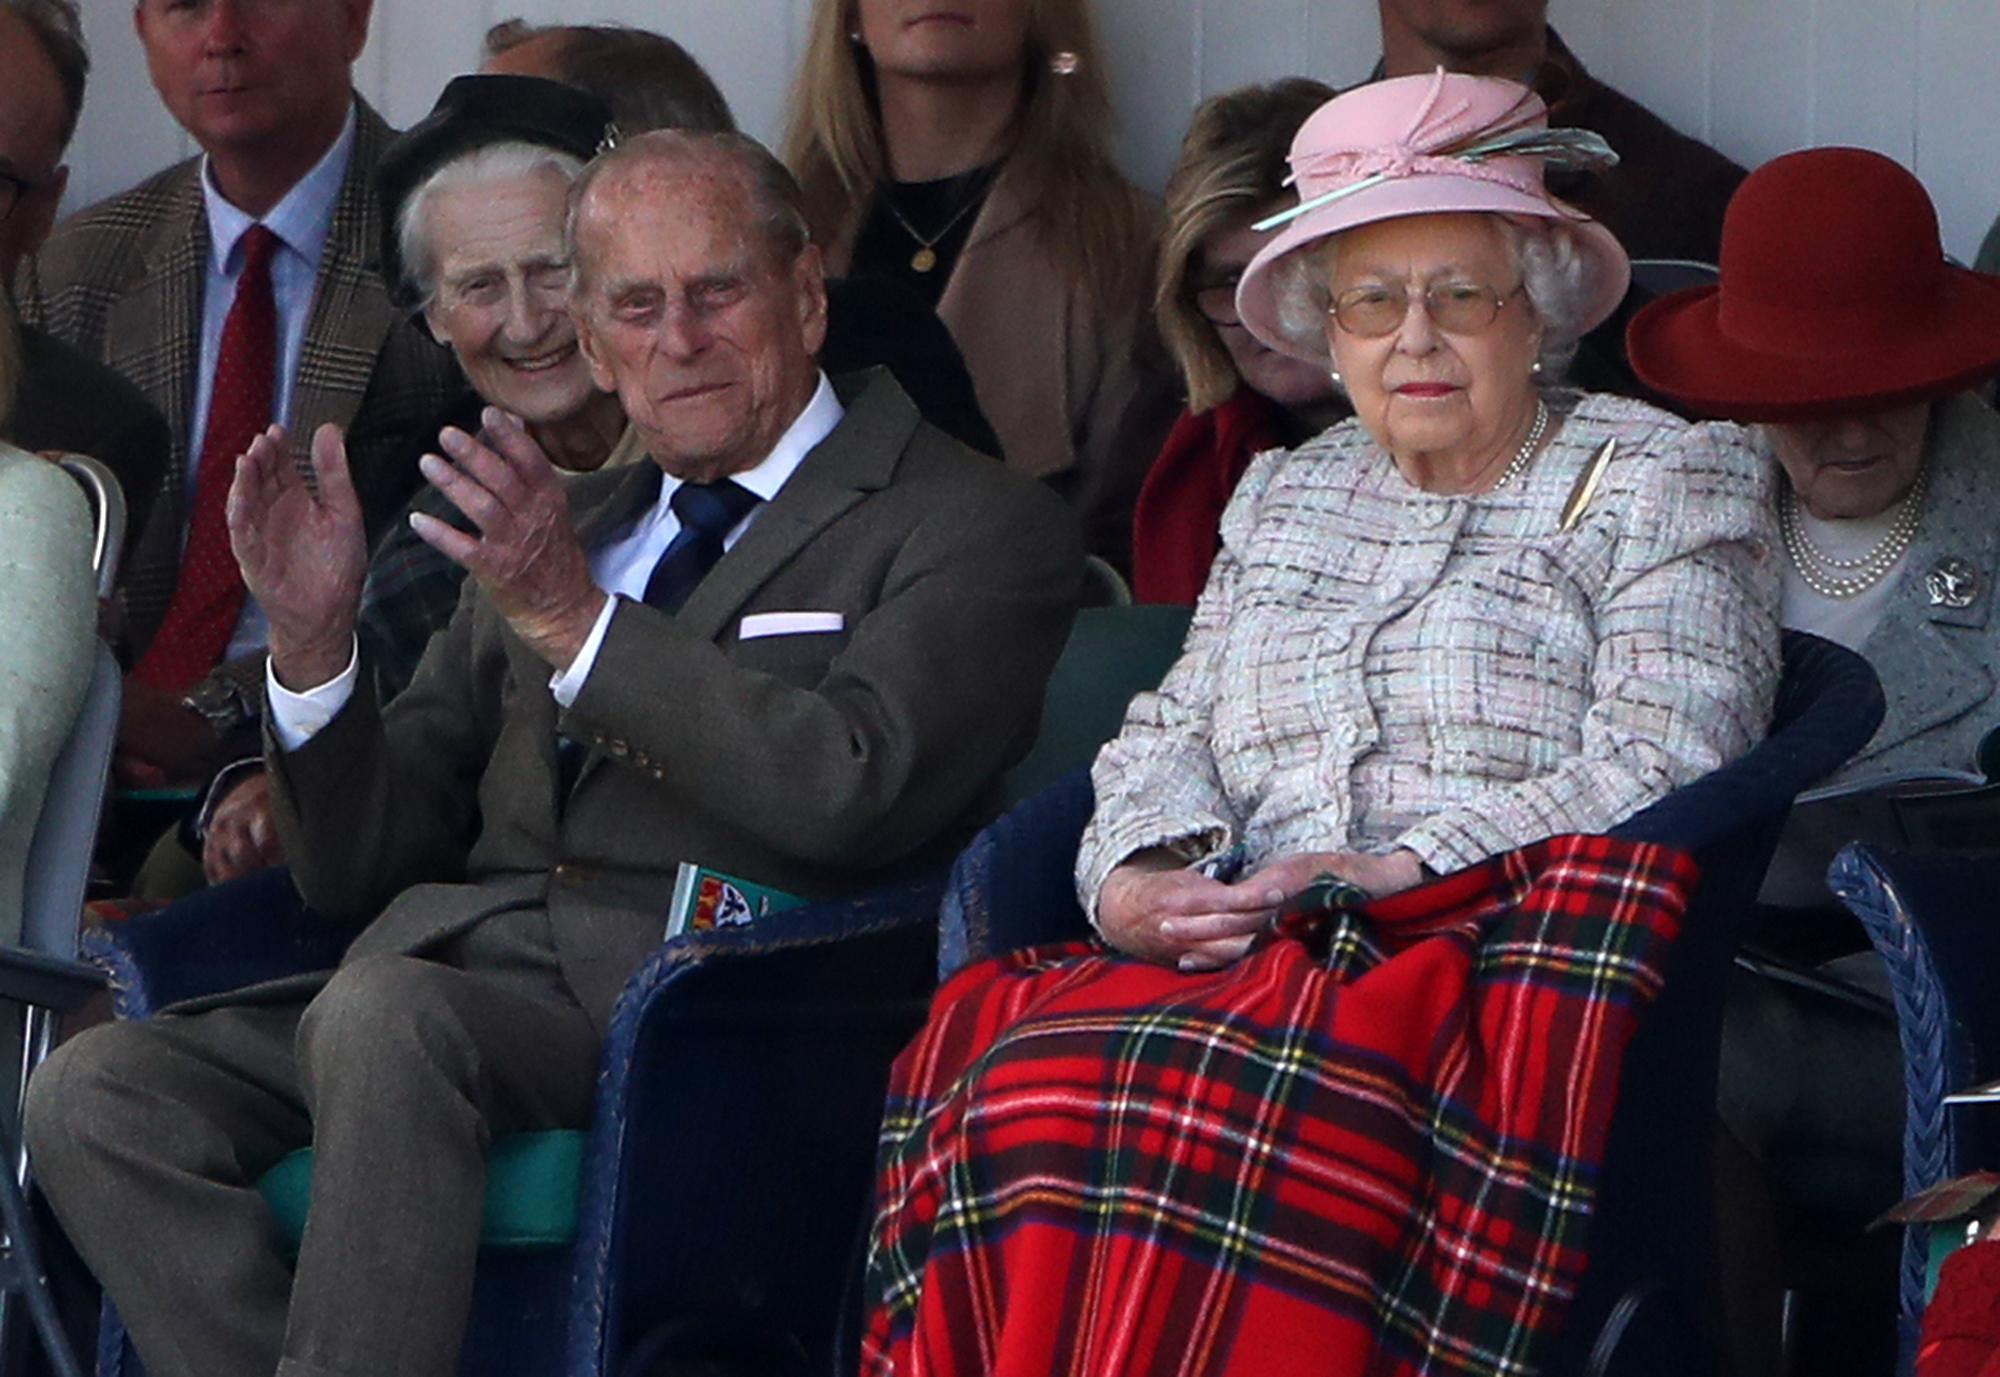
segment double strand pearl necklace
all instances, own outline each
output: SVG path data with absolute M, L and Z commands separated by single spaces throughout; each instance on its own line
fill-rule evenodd
M 1813 541 L 1803 525 L 1802 505 L 1795 490 L 1787 486 L 1785 499 L 1780 506 L 1780 532 L 1794 569 L 1806 587 L 1823 598 L 1848 601 L 1875 586 L 1894 568 L 1912 543 L 1921 516 L 1922 500 L 1927 482 L 1927 470 L 1922 472 L 1900 502 L 1888 530 L 1861 556 L 1843 559 L 1824 552 Z
M 1549 413 L 1545 403 L 1538 399 L 1534 420 L 1527 435 L 1516 453 L 1488 491 L 1496 491 L 1505 487 L 1522 473 L 1528 465 L 1547 430 Z

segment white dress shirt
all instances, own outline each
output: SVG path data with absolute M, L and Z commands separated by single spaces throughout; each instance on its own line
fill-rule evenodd
M 354 144 L 357 115 L 351 106 L 340 135 L 314 165 L 260 221 L 228 202 L 215 185 L 206 162 L 201 179 L 210 245 L 204 284 L 200 354 L 188 449 L 189 491 L 201 457 L 224 328 L 244 265 L 243 237 L 254 224 L 263 223 L 280 241 L 270 263 L 279 347 L 271 417 L 289 422 L 295 380 L 312 307 L 318 269 Z M 225 656 L 230 659 L 260 649 L 268 639 L 265 618 L 253 598 L 247 600 Z
M 656 503 L 588 554 L 593 581 L 610 596 L 572 664 L 551 677 L 550 689 L 557 702 L 566 707 L 574 702 L 591 670 L 620 597 L 640 601 L 655 564 L 681 527 L 669 503 L 681 480 L 665 474 Z M 732 548 L 810 452 L 832 432 L 845 413 L 824 373 L 820 374 L 814 396 L 761 463 L 731 478 L 763 499 L 724 537 L 725 550 Z M 296 750 L 333 719 L 350 698 L 359 675 L 358 646 L 342 673 L 321 686 L 297 693 L 285 688 L 267 666 L 268 699 L 273 733 L 285 751 Z

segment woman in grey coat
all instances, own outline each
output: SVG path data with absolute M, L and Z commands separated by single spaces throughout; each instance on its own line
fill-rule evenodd
M 1833 779 L 1864 784 L 1915 771 L 1976 771 L 1980 740 L 1999 721 L 2000 621 L 1992 612 L 2000 572 L 2000 417 L 1969 389 L 2000 369 L 2000 280 L 1946 263 L 1931 202 L 1917 179 L 1887 157 L 1853 148 L 1820 148 L 1782 156 L 1754 172 L 1729 204 L 1718 284 L 1668 296 L 1641 311 L 1629 329 L 1630 359 L 1641 380 L 1703 413 L 1753 423 L 1785 478 L 1778 500 L 1784 557 L 1784 622 L 1859 650 L 1879 673 L 1888 708 L 1877 734 Z M 1865 1222 L 1900 1194 L 1902 1067 L 1893 1019 L 1850 1001 L 1739 970 L 1727 1014 L 1720 1088 L 1726 1258 L 1742 1261 L 1776 1256 L 1768 1229 L 1779 1214 Z M 1753 1374 L 1778 1368 L 1779 1279 L 1753 1262 L 1724 1283 L 1737 1302 L 1738 1371 Z M 1832 902 L 1819 880 L 1840 831 L 1799 818 L 1766 891 L 1781 903 Z M 1887 973 L 1871 950 L 1826 961 L 1819 974 L 1887 996 Z M 1816 921 L 1811 938 L 1821 957 L 1841 932 Z

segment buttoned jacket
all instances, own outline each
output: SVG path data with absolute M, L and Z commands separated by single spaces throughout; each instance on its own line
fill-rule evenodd
M 1882 619 L 1860 648 L 1882 681 L 1887 707 L 1883 722 L 1870 742 L 1834 778 L 1835 782 L 1937 767 L 1974 771 L 1980 739 L 2000 721 L 1992 700 L 2000 665 L 2000 619 L 1994 616 L 1995 579 L 2000 577 L 2000 415 L 1971 393 L 1938 402 L 1926 442 L 1927 487 L 1920 522 Z
M 143 652 L 173 596 L 185 534 L 189 439 L 201 349 L 201 323 L 210 241 L 201 185 L 202 159 L 196 156 L 81 212 L 58 228 L 25 274 L 22 317 L 113 368 L 139 387 L 166 420 L 172 448 L 145 526 L 135 537 L 121 577 L 134 654 Z M 347 432 L 350 463 L 373 537 L 414 490 L 419 477 L 401 458 L 414 452 L 415 435 L 460 386 L 450 355 L 391 305 L 379 271 L 380 233 L 373 170 L 393 132 L 366 103 L 359 103 L 353 149 L 320 260 L 293 391 L 291 435 L 303 465 L 311 433 L 328 421 Z
M 831 435 L 812 451 L 675 615 L 621 599 L 579 697 L 563 711 L 548 690 L 552 670 L 520 641 L 472 581 L 405 692 L 379 713 L 366 682 L 332 722 L 297 751 L 271 753 L 281 831 L 302 892 L 320 913 L 366 925 L 348 955 L 421 950 L 505 908 L 546 904 L 565 978 L 601 1025 L 622 982 L 660 939 L 678 863 L 694 862 L 807 897 L 835 896 L 920 865 L 942 864 L 998 806 L 998 775 L 1031 744 L 1045 681 L 1065 637 L 1083 574 L 1076 523 L 1053 496 L 929 428 L 891 378 L 875 372 Z M 658 470 L 646 463 L 575 480 L 572 506 L 587 546 L 617 532 L 657 498 Z M 835 613 L 840 630 L 762 635 L 752 619 L 762 612 Z M 588 748 L 572 788 L 562 791 L 558 735 Z
M 1302 852 L 1410 850 L 1441 872 L 1559 832 L 1600 830 L 1740 753 L 1765 734 L 1778 675 L 1778 561 L 1769 469 L 1738 427 L 1687 424 L 1634 400 L 1572 393 L 1548 398 L 1565 422 L 1519 478 L 1476 496 L 1438 496 L 1413 487 L 1357 421 L 1345 422 L 1296 450 L 1267 452 L 1252 464 L 1222 520 L 1222 545 L 1180 659 L 1156 693 L 1141 696 L 1094 768 L 1097 805 L 1078 860 L 1079 891 L 1091 904 L 1110 868 L 1141 849 L 1169 845 L 1193 859 L 1241 842 L 1253 862 Z M 1601 444 L 1619 445 L 1573 529 L 1559 530 L 1560 515 Z

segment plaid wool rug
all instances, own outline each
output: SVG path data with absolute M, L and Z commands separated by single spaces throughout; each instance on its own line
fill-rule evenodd
M 967 968 L 939 990 L 928 1027 L 895 1065 L 883 1133 L 862 1371 L 874 1377 L 1053 1377 L 1531 1373 L 1577 1284 L 1621 1056 L 1683 912 L 1694 863 L 1672 850 L 1591 836 L 1557 837 L 1276 940 L 1225 971 L 1193 975 L 1072 945 L 1021 953 Z

